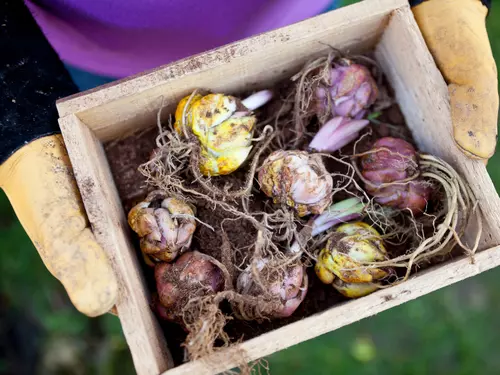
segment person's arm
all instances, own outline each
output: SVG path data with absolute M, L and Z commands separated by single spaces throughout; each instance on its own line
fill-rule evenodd
M 6 193 L 21 223 L 37 249 L 46 267 L 63 284 L 76 308 L 86 315 L 95 316 L 108 312 L 115 304 L 118 291 L 116 279 L 105 253 L 95 240 L 88 223 L 66 150 L 58 127 L 55 100 L 77 91 L 59 58 L 45 38 L 29 11 L 21 0 L 5 0 L 0 2 L 0 95 L 0 185 Z M 18 249 L 2 249 L 2 251 L 11 251 L 13 257 Z
M 414 15 L 429 48 L 437 64 L 449 86 L 452 119 L 454 127 L 454 137 L 458 146 L 464 153 L 473 158 L 487 160 L 494 154 L 497 140 L 497 125 L 499 105 L 497 71 L 488 38 L 485 21 L 492 0 L 410 0 Z

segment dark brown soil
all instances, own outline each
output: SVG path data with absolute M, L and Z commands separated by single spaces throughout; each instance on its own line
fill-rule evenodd
M 154 188 L 145 186 L 144 177 L 136 170 L 140 165 L 148 160 L 154 148 L 157 129 L 153 128 L 149 131 L 107 144 L 105 147 L 114 179 L 126 212 Z M 297 311 L 289 318 L 258 323 L 233 320 L 226 325 L 226 332 L 235 340 L 252 338 L 261 334 L 322 311 L 346 299 L 331 287 L 320 282 L 315 275 L 313 269 L 309 267 L 308 271 L 310 287 L 306 298 Z M 222 241 L 221 230 L 222 221 L 229 217 L 228 213 L 200 200 L 196 205 L 198 218 L 212 226 L 215 231 L 202 225 L 198 225 L 192 248 L 215 257 L 220 261 Z M 380 123 L 371 125 L 364 133 L 370 133 L 358 146 L 358 152 L 366 151 L 377 138 L 390 135 L 404 137 L 411 141 L 410 132 L 404 126 L 404 120 L 398 108 L 394 106 L 377 119 Z M 251 223 L 242 219 L 224 222 L 224 228 L 234 249 L 246 249 L 253 252 L 256 232 Z M 174 361 L 179 365 L 184 359 L 184 353 L 181 345 L 187 335 L 179 325 L 161 321 Z M 212 180 L 219 185 L 233 182 L 233 190 L 242 185 L 245 169 L 225 177 Z M 138 257 L 143 267 L 151 292 L 156 291 L 153 276 L 153 269 L 144 265 L 137 241 Z M 254 209 L 263 210 L 266 201 L 269 205 L 269 200 L 255 188 L 252 203 Z M 346 172 L 346 167 L 330 159 L 327 166 L 330 171 Z M 352 152 L 352 145 L 344 150 L 345 155 Z M 334 200 L 339 200 L 345 198 L 339 195 Z M 264 113 L 261 118 L 266 118 Z M 385 121 L 392 125 L 384 124 Z
M 133 135 L 122 140 L 111 142 L 105 145 L 105 149 L 113 176 L 121 199 L 123 203 L 126 213 L 137 203 L 146 196 L 149 191 L 154 190 L 151 186 L 146 186 L 144 177 L 138 170 L 139 165 L 149 160 L 150 156 L 156 145 L 155 139 L 158 133 L 157 127 L 150 130 Z

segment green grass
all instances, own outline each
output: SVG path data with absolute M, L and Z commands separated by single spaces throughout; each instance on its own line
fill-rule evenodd
M 500 346 L 500 338 L 497 334 L 498 318 L 500 314 L 500 290 L 496 284 L 500 277 L 500 270 L 495 270 L 436 292 L 414 301 L 275 354 L 268 358 L 274 375 L 298 373 L 311 375 L 342 374 L 371 375 L 380 374 L 415 375 L 438 374 L 468 375 L 500 373 L 500 357 L 496 354 Z M 5 196 L 0 193 L 0 294 L 10 310 L 16 312 L 21 326 L 25 315 L 43 332 L 41 340 L 42 358 L 40 374 L 134 374 L 131 360 L 117 320 L 113 315 L 91 320 L 77 313 L 71 305 L 61 286 L 47 271 L 18 222 Z M 495 56 L 500 62 L 500 7 L 494 6 L 488 20 L 488 31 Z M 496 186 L 500 188 L 500 151 L 489 161 L 488 170 Z M 12 363 L 1 357 L 0 350 L 0 374 L 12 373 Z M 55 371 L 66 366 L 71 369 L 66 372 Z

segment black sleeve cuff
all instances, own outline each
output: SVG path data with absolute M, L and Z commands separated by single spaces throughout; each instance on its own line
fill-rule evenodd
M 420 4 L 424 2 L 429 0 L 409 0 L 410 6 L 412 7 Z M 481 0 L 482 4 L 486 6 L 489 10 L 491 7 L 492 0 Z
M 24 145 L 35 139 L 60 132 L 57 121 L 58 117 L 55 105 L 55 101 L 59 98 L 73 94 L 78 91 L 59 58 L 46 39 L 22 0 L 0 0 L 0 52 L 0 118 L 0 165 L 13 153 Z

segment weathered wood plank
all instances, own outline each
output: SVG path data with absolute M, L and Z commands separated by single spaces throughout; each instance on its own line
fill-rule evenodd
M 118 276 L 120 294 L 116 307 L 125 337 L 129 346 L 137 373 L 141 375 L 156 375 L 172 367 L 172 362 L 163 334 L 149 305 L 150 297 L 138 263 L 136 252 L 129 239 L 129 232 L 126 220 L 102 145 L 88 128 L 74 114 L 59 119 L 60 125 L 88 217 L 97 241 L 103 248 L 111 261 L 114 270 Z

